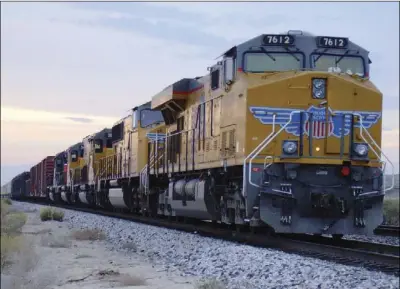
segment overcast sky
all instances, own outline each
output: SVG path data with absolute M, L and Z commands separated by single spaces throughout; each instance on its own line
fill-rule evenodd
M 292 29 L 301 29 L 318 35 L 345 36 L 370 51 L 372 61 L 371 78 L 384 95 L 384 148 L 398 167 L 399 151 L 399 3 L 339 3 L 152 3 L 51 3 L 1 3 L 1 20 L 1 182 L 6 182 L 21 170 L 26 169 L 47 155 L 52 155 L 81 140 L 84 136 L 108 126 L 126 114 L 130 108 L 149 100 L 151 96 L 180 78 L 201 76 L 222 52 L 234 45 L 263 33 L 277 33 Z

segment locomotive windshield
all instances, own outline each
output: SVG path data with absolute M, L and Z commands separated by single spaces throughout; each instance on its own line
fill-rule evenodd
M 279 52 L 248 52 L 244 54 L 244 67 L 246 71 L 251 72 L 265 72 L 280 71 L 299 70 L 303 70 L 303 55 L 299 53 Z
M 140 111 L 140 123 L 141 127 L 146 127 L 156 123 L 162 123 L 164 120 L 162 115 L 160 111 L 157 111 L 148 109 L 144 109 Z
M 343 73 L 349 70 L 353 73 L 361 76 L 365 76 L 365 71 L 363 58 L 359 56 L 343 55 L 316 54 L 312 55 L 312 65 L 314 70 L 321 71 L 328 71 L 332 67 L 336 67 L 340 68 Z

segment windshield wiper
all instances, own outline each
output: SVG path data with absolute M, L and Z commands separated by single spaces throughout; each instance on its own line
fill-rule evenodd
M 326 53 L 328 50 L 327 48 L 325 49 L 318 55 L 316 59 L 314 59 L 314 65 L 315 63 L 316 62 L 320 59 L 319 58 L 323 56 L 325 52 Z
M 284 47 L 287 52 L 291 55 L 299 62 L 300 62 L 300 59 L 294 55 L 294 52 L 290 50 L 286 47 Z
M 340 57 L 335 63 L 336 66 L 345 56 L 350 50 L 346 50 L 344 54 L 341 56 Z
M 265 50 L 264 47 L 260 47 L 260 48 L 263 52 L 264 53 L 275 62 L 277 60 Z

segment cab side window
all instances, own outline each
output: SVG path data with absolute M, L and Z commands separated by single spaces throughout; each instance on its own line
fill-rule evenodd
M 78 159 L 78 152 L 76 150 L 72 150 L 74 151 L 71 151 L 71 162 L 76 162 Z
M 96 139 L 94 143 L 95 154 L 96 153 L 102 153 L 103 151 L 103 140 L 101 139 Z
M 211 72 L 211 89 L 214 90 L 219 88 L 219 81 L 220 73 L 220 69 L 216 69 Z

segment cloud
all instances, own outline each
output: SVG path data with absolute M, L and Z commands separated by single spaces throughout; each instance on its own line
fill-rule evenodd
M 150 100 L 152 96 L 170 84 L 182 78 L 199 76 L 207 73 L 206 68 L 216 62 L 214 58 L 232 46 L 263 33 L 281 32 L 293 29 L 301 29 L 319 35 L 345 36 L 369 50 L 373 63 L 371 67 L 371 79 L 384 95 L 383 104 L 383 147 L 393 159 L 398 159 L 399 99 L 399 19 L 397 3 L 204 3 L 145 3 L 81 2 L 77 3 L 3 3 L 1 15 L 2 51 L 2 116 L 2 162 L 25 164 L 61 150 L 96 130 L 111 126 L 114 121 L 125 115 L 130 108 Z
M 29 163 L 34 163 L 48 155 L 53 155 L 67 148 L 73 143 L 81 141 L 84 137 L 102 129 L 106 127 L 110 127 L 120 118 L 89 115 L 84 116 L 77 114 L 73 114 L 60 111 L 56 112 L 39 111 L 13 107 L 1 107 L 1 159 L 3 165 L 17 165 Z M 91 120 L 83 125 L 78 120 Z
M 2 103 L 11 106 L 22 106 L 34 109 L 58 110 L 61 103 L 64 110 L 82 113 L 93 111 L 102 115 L 121 115 L 129 108 L 150 100 L 152 95 L 157 93 L 166 86 L 183 77 L 194 77 L 205 73 L 209 63 L 206 59 L 191 57 L 202 50 L 196 46 L 147 36 L 134 30 L 117 30 L 97 25 L 80 25 L 78 21 L 89 22 L 99 18 L 103 14 L 96 12 L 75 10 L 64 4 L 52 3 L 31 3 L 21 4 L 31 13 L 22 13 L 20 4 L 6 3 L 2 11 Z M 184 63 L 178 59 L 187 59 Z
M 70 117 L 66 117 L 66 119 L 68 119 L 72 120 L 76 122 L 85 123 L 89 123 L 93 121 L 92 119 L 86 118 L 82 118 Z

